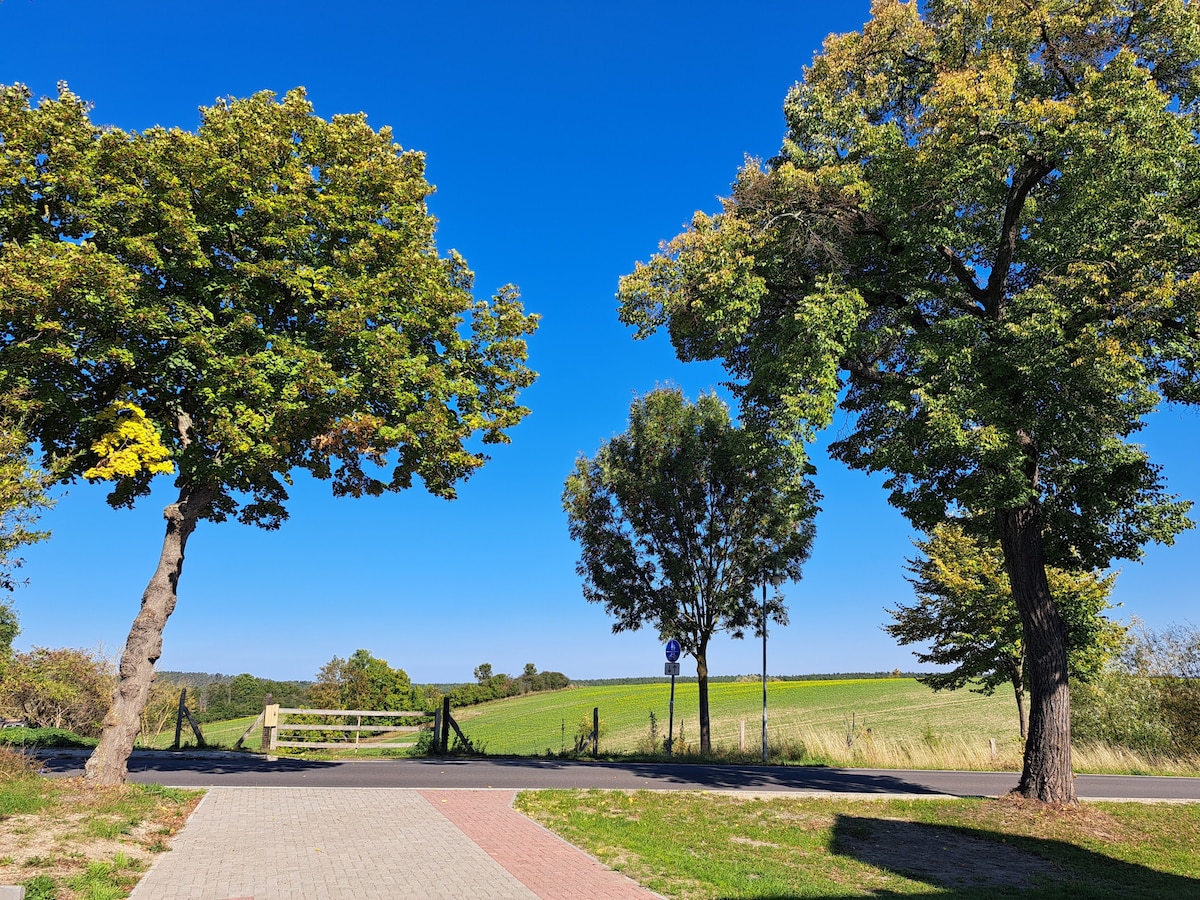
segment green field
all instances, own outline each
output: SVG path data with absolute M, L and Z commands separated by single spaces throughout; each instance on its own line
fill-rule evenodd
M 228 720 L 201 724 L 200 729 L 209 745 L 231 748 L 257 718 L 252 716 Z M 157 749 L 165 749 L 171 747 L 174 741 L 174 722 L 157 734 L 147 735 L 139 735 L 138 746 Z M 186 746 L 195 746 L 196 742 L 195 736 L 185 720 L 181 734 L 181 745 Z M 261 742 L 261 729 L 255 729 L 244 743 L 245 749 L 259 749 Z
M 845 745 L 850 723 L 854 725 L 851 750 L 864 752 L 903 745 L 946 746 L 966 742 L 987 751 L 993 738 L 1001 751 L 1017 742 L 1017 721 L 1014 700 L 1000 691 L 990 698 L 966 691 L 936 693 L 910 678 L 889 678 L 835 681 L 774 681 L 768 683 L 768 744 L 775 749 L 807 745 L 824 747 L 826 742 Z M 666 684 L 633 684 L 573 688 L 561 691 L 532 694 L 453 711 L 468 737 L 493 754 L 534 755 L 572 750 L 579 723 L 591 721 L 593 707 L 599 707 L 601 723 L 601 752 L 633 752 L 648 744 L 651 710 L 657 718 L 661 737 L 666 737 L 670 687 Z M 714 751 L 738 751 L 744 721 L 746 749 L 761 752 L 762 682 L 747 681 L 710 684 L 710 710 Z M 676 750 L 686 751 L 698 744 L 698 689 L 696 683 L 677 684 L 675 702 Z

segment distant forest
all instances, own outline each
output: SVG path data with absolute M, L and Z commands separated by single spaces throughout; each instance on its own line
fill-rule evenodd
M 246 673 L 232 676 L 219 673 L 164 671 L 157 673 L 157 683 L 187 690 L 187 706 L 200 723 L 204 723 L 257 715 L 262 710 L 268 693 L 273 702 L 285 707 L 302 708 L 322 707 L 316 697 L 328 695 L 328 686 L 318 681 L 280 681 L 262 678 Z M 411 708 L 413 703 L 431 711 L 441 704 L 443 697 L 449 697 L 452 706 L 457 708 L 532 692 L 561 689 L 571 686 L 571 680 L 561 672 L 538 672 L 532 664 L 527 664 L 523 674 L 515 677 L 502 673 L 493 674 L 489 665 L 485 664 L 476 669 L 477 681 L 473 683 L 415 685 L 403 704 L 394 708 Z M 401 670 L 394 670 L 377 660 L 388 673 L 407 679 Z M 392 708 L 384 706 L 372 706 L 368 708 Z

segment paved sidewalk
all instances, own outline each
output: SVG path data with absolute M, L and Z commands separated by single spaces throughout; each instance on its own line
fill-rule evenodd
M 650 900 L 658 896 L 606 867 L 510 808 L 514 791 L 304 788 L 211 788 L 168 852 L 158 859 L 131 895 L 131 900 L 386 900 L 397 898 L 528 900 L 535 898 L 600 898 L 604 900 Z

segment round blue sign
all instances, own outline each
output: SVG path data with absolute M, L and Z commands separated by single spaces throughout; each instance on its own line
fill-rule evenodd
M 679 660 L 681 652 L 681 646 L 677 639 L 670 639 L 667 643 L 665 648 L 666 658 L 669 662 L 675 662 Z

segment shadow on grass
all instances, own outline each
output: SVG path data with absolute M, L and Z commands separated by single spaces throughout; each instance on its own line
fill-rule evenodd
M 1061 840 L 1016 836 L 986 829 L 926 824 L 843 814 L 836 817 L 831 848 L 835 853 L 929 885 L 929 896 L 958 900 L 1011 897 L 1032 898 L 1188 898 L 1200 897 L 1200 880 L 1155 870 L 1142 865 L 1125 862 Z M 869 895 L 877 897 L 902 896 L 896 892 L 880 888 Z M 792 895 L 782 895 L 759 900 L 784 900 Z

